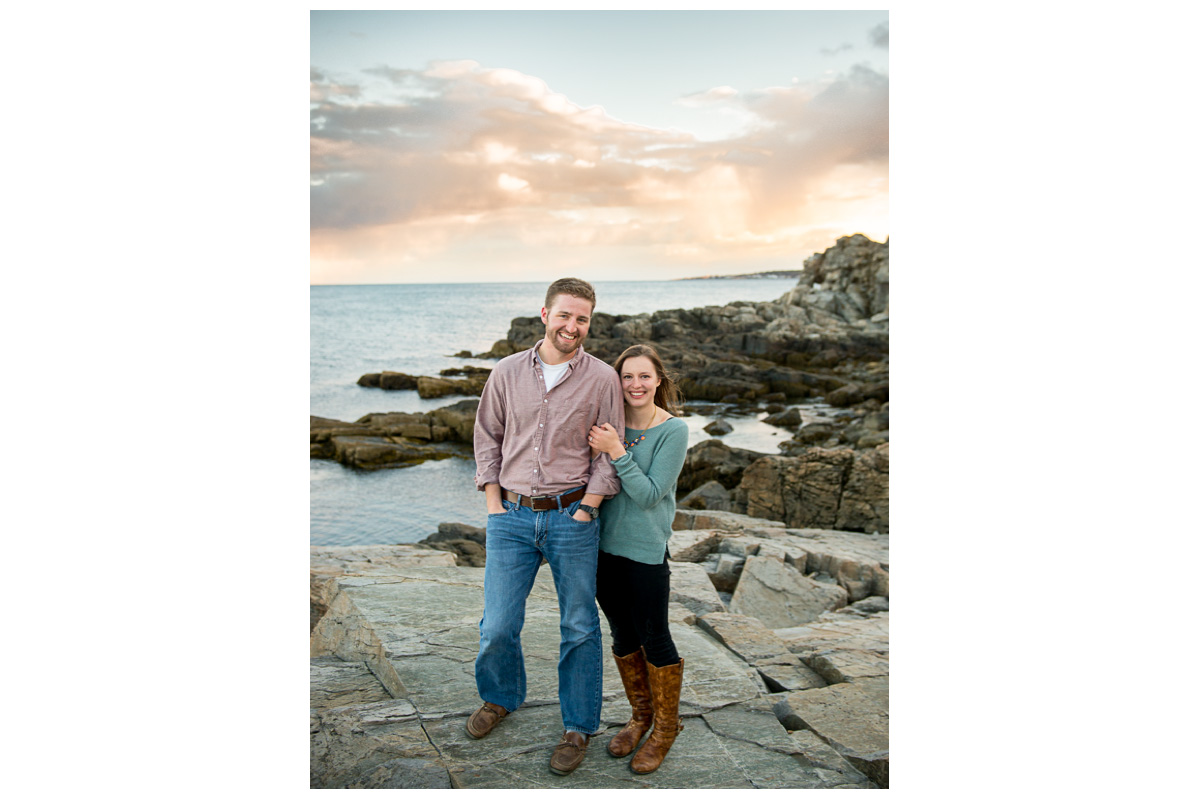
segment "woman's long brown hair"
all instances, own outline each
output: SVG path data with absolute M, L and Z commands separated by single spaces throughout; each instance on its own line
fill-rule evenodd
M 651 361 L 657 376 L 661 381 L 656 390 L 654 400 L 655 404 L 674 416 L 680 416 L 683 399 L 677 384 L 667 373 L 660 357 L 655 349 L 650 344 L 639 344 L 628 347 L 618 358 L 613 365 L 619 376 L 624 363 L 628 358 L 637 357 L 646 357 Z

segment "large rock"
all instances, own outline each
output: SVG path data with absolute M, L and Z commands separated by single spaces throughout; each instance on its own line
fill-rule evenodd
M 889 526 L 889 463 L 890 445 L 885 443 L 856 456 L 844 489 L 834 528 L 850 530 L 887 533 Z
M 791 528 L 835 528 L 854 531 L 888 533 L 888 444 L 872 450 L 860 452 L 846 448 L 829 449 L 813 447 L 795 456 L 767 456 L 759 459 L 745 469 L 742 480 L 734 494 L 735 503 L 744 503 L 746 515 L 781 521 Z
M 732 499 L 730 491 L 719 482 L 715 480 L 710 480 L 697 488 L 677 502 L 677 507 L 706 510 L 721 510 L 728 511 L 732 509 Z
M 798 548 L 806 554 L 801 568 L 806 573 L 820 573 L 833 578 L 848 594 L 851 601 L 855 602 L 873 595 L 887 597 L 890 592 L 889 569 L 889 535 L 872 535 L 841 531 L 812 529 L 787 529 L 788 538 L 782 540 L 791 548 Z M 784 559 L 793 562 L 797 559 Z
M 452 566 L 456 563 L 453 554 L 431 550 L 415 544 L 346 546 L 310 546 L 310 631 L 324 614 L 337 590 L 337 579 L 346 576 L 386 576 L 400 574 L 406 568 L 414 566 Z
M 789 651 L 799 656 L 806 663 L 812 662 L 816 657 L 839 651 L 862 651 L 886 657 L 889 652 L 889 614 L 885 612 L 865 617 L 846 613 L 847 609 L 842 609 L 821 616 L 818 620 L 803 626 L 775 630 L 776 635 L 786 642 Z
M 781 523 L 728 512 L 717 512 L 677 509 L 670 546 L 673 559 L 705 563 L 711 573 L 728 573 L 720 582 L 736 582 L 740 575 L 744 558 L 755 555 L 774 558 L 811 577 L 818 574 L 835 582 L 847 592 L 850 601 L 856 602 L 872 596 L 886 598 L 889 593 L 889 536 L 826 529 L 786 528 Z M 718 563 L 723 555 L 726 562 L 723 566 Z
M 720 511 L 702 511 L 677 508 L 672 527 L 674 531 L 704 529 L 736 532 L 755 531 L 757 535 L 763 535 L 764 531 L 775 530 L 781 535 L 785 534 L 785 524 L 775 520 L 754 518 L 743 514 Z
M 812 731 L 852 764 L 883 788 L 888 788 L 889 719 L 889 687 L 887 678 L 872 678 L 855 684 L 844 683 L 788 694 L 776 703 L 774 712 L 788 730 L 806 729 Z
M 671 561 L 670 566 L 670 601 L 678 603 L 698 616 L 716 612 L 723 612 L 727 610 L 703 567 L 695 563 Z
M 714 612 L 700 617 L 697 622 L 699 627 L 721 642 L 740 658 L 752 665 L 790 653 L 786 642 L 756 618 L 734 612 L 730 613 Z
M 410 413 L 396 412 L 367 414 L 352 424 L 310 415 L 310 457 L 336 460 L 348 467 L 363 469 L 410 466 L 424 461 L 453 457 L 472 458 L 474 421 L 478 400 L 470 399 L 427 413 Z
M 310 709 L 319 711 L 344 706 L 388 701 L 392 699 L 379 681 L 362 662 L 346 662 L 333 657 L 310 658 Z
M 707 574 L 712 585 L 719 592 L 732 593 L 738 584 L 745 561 L 745 557 L 731 554 L 718 552 L 708 556 L 703 563 L 703 568 Z
M 310 788 L 330 789 L 335 788 L 430 789 L 452 787 L 449 773 L 437 750 L 430 741 L 412 703 L 402 698 L 380 702 L 310 711 Z
M 444 407 L 436 409 L 429 413 L 434 425 L 446 428 L 451 433 L 450 440 L 464 443 L 473 446 L 474 428 L 479 401 L 475 399 L 465 399 Z
M 850 450 L 813 448 L 798 456 L 769 456 L 759 459 L 746 469 L 737 494 L 745 499 L 747 515 L 782 521 L 790 527 L 835 527 L 843 486 L 854 461 L 854 452 Z
M 667 544 L 670 561 L 702 562 L 716 549 L 720 542 L 720 536 L 717 531 L 709 529 L 697 530 L 673 530 Z
M 815 620 L 823 613 L 846 605 L 849 599 L 846 590 L 835 584 L 825 584 L 812 580 L 795 568 L 775 558 L 750 555 L 746 562 L 729 606 L 732 612 L 755 617 L 771 628 L 793 627 Z
M 455 443 L 425 443 L 419 440 L 401 437 L 351 436 L 335 436 L 330 439 L 333 449 L 332 458 L 347 467 L 364 470 L 413 466 L 431 460 L 439 460 L 453 457 L 470 458 L 471 452 L 465 446 Z
M 814 306 L 828 311 L 847 321 L 860 321 L 887 314 L 889 310 L 889 242 L 877 243 L 860 234 L 838 238 L 834 247 L 805 259 L 804 270 L 796 288 L 783 297 L 784 302 Z
M 739 485 L 744 471 L 748 466 L 764 455 L 753 451 L 730 447 L 717 439 L 710 439 L 701 442 L 689 449 L 677 485 L 678 492 L 689 492 L 710 481 L 716 481 L 726 489 L 732 489 Z

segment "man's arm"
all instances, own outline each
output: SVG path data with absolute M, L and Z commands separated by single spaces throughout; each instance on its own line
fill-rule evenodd
M 484 486 L 488 513 L 493 514 L 504 513 L 504 508 L 502 503 L 501 486 L 497 483 L 489 483 Z
M 499 387 L 500 378 L 493 372 L 486 381 L 478 407 L 473 437 L 474 451 L 477 467 L 475 482 L 478 490 L 485 492 L 488 513 L 503 513 L 499 481 L 502 459 L 501 448 L 504 434 L 505 410 L 502 392 Z
M 607 382 L 599 388 L 600 400 L 596 420 L 591 424 L 598 425 L 608 422 L 617 430 L 617 436 L 624 437 L 624 403 L 621 391 L 620 380 L 614 370 L 608 369 L 609 374 Z M 591 461 L 591 471 L 587 487 L 588 496 L 606 497 L 616 495 L 620 490 L 620 482 L 607 454 L 602 453 Z

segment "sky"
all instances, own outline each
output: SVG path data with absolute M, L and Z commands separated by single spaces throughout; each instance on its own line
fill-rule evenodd
M 310 283 L 343 284 L 549 280 L 568 274 L 595 280 L 648 280 L 793 269 L 846 234 L 862 233 L 881 242 L 889 236 L 889 24 L 887 11 L 529 11 L 311 11 L 310 16 Z

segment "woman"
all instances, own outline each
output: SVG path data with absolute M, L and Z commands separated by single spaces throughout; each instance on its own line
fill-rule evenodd
M 670 575 L 666 544 L 675 514 L 676 483 L 687 453 L 688 425 L 674 415 L 680 399 L 677 387 L 665 371 L 658 353 L 648 345 L 634 345 L 623 352 L 614 365 L 620 377 L 625 406 L 625 439 L 620 438 L 611 424 L 590 428 L 589 441 L 596 451 L 609 454 L 622 484 L 622 492 L 605 502 L 600 519 L 600 548 L 597 572 L 597 600 L 609 623 L 614 657 L 632 710 L 632 718 L 607 746 L 613 757 L 629 756 L 652 724 L 654 729 L 631 762 L 631 770 L 642 775 L 657 770 L 682 727 L 678 712 L 683 663 L 670 636 L 667 614 Z

